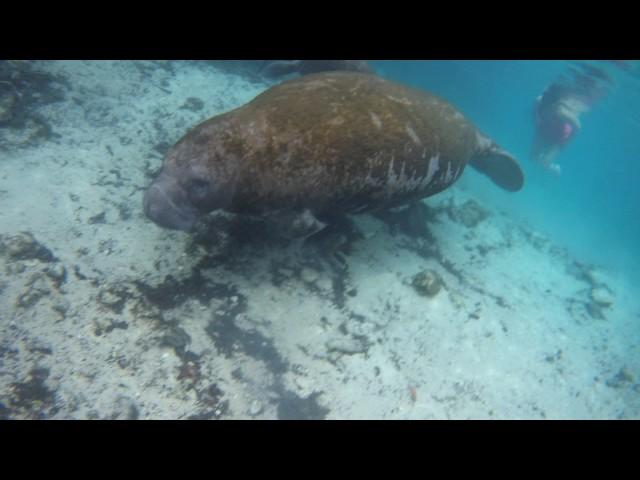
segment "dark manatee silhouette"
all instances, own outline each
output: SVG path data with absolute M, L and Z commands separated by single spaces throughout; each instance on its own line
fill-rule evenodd
M 364 73 L 375 73 L 370 65 L 364 60 L 279 60 L 267 62 L 261 70 L 261 73 L 268 78 L 277 78 L 286 75 L 297 73 L 301 75 L 306 75 L 316 73 L 334 71 L 352 71 Z
M 272 87 L 242 107 L 210 119 L 193 128 L 167 153 L 160 173 L 144 195 L 144 209 L 147 216 L 160 226 L 189 231 L 202 215 L 220 209 L 237 214 L 284 218 L 293 223 L 308 225 L 311 234 L 336 217 L 399 206 L 436 194 L 453 184 L 469 164 L 507 191 L 517 191 L 523 187 L 523 174 L 515 159 L 484 135 L 455 108 L 436 96 L 373 75 L 350 72 L 330 72 L 300 77 Z

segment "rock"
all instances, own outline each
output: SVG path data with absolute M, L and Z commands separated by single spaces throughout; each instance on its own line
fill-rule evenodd
M 319 276 L 317 272 L 307 267 L 304 267 L 301 272 L 301 277 L 304 282 L 309 283 L 314 283 L 317 281 Z
M 540 233 L 536 232 L 532 232 L 531 234 L 530 241 L 534 248 L 540 251 L 549 243 L 549 239 Z
M 106 218 L 106 211 L 102 211 L 102 212 L 93 216 L 88 219 L 88 224 L 105 224 L 107 223 Z
M 553 363 L 562 359 L 563 353 L 561 349 L 559 349 L 553 354 L 549 354 L 545 356 L 545 361 L 548 363 Z
M 58 298 L 52 306 L 52 309 L 56 312 L 61 315 L 62 319 L 66 318 L 66 315 L 70 307 L 70 302 L 64 298 Z
M 584 275 L 585 279 L 592 287 L 601 286 L 605 283 L 604 277 L 601 271 L 591 266 L 585 268 Z
M 127 329 L 129 324 L 125 321 L 119 321 L 109 318 L 103 318 L 101 317 L 93 320 L 94 328 L 94 333 L 96 336 L 100 336 L 106 333 L 109 333 L 115 329 Z
M 585 303 L 585 307 L 588 314 L 594 319 L 600 320 L 604 320 L 605 318 L 604 314 L 603 314 L 601 305 L 595 302 L 592 301 Z
M 286 267 L 278 267 L 274 270 L 276 274 L 285 278 L 291 278 L 295 272 L 291 269 Z
M 595 284 L 591 276 L 591 267 L 577 261 L 574 261 L 566 265 L 566 272 L 578 280 L 583 281 L 589 283 L 592 287 L 596 285 Z
M 94 318 L 92 322 L 94 327 L 93 332 L 96 336 L 101 336 L 108 325 L 110 320 L 100 317 L 98 318 Z
M 419 273 L 413 277 L 412 284 L 413 286 L 419 294 L 424 296 L 433 297 L 439 292 L 444 285 L 442 277 L 434 270 L 426 270 Z
M 98 301 L 104 305 L 110 307 L 117 304 L 121 300 L 120 297 L 113 292 L 109 290 L 104 290 L 99 293 L 98 297 Z
M 188 346 L 191 342 L 191 338 L 185 330 L 179 327 L 173 327 L 168 330 L 166 334 L 162 338 L 162 345 L 167 346 L 173 348 L 178 352 L 184 352 Z
M 473 200 L 469 200 L 461 206 L 457 208 L 449 210 L 449 215 L 451 219 L 466 226 L 468 228 L 474 228 L 481 222 L 488 218 L 490 214 L 487 210 L 483 209 L 478 203 Z
M 9 91 L 4 91 L 0 90 L 0 123 L 5 123 L 10 121 L 13 117 L 13 111 L 16 104 L 16 96 L 13 92 Z
M 613 304 L 615 299 L 609 290 L 605 287 L 596 287 L 591 290 L 591 297 L 592 301 L 596 303 L 602 307 L 609 307 Z
M 87 411 L 87 417 L 86 415 L 87 420 L 96 420 L 100 419 L 100 415 L 98 411 L 94 409 Z
M 29 378 L 23 382 L 12 383 L 10 389 L 12 396 L 10 403 L 25 414 L 30 418 L 47 418 L 50 414 L 55 401 L 55 392 L 46 384 L 50 374 L 50 369 L 43 367 L 35 367 L 29 373 Z
M 251 416 L 255 416 L 260 414 L 263 410 L 263 406 L 258 400 L 254 400 L 251 404 L 249 409 L 249 413 Z
M 6 268 L 7 277 L 8 276 L 10 276 L 20 274 L 26 271 L 26 265 L 22 262 L 12 262 L 14 263 L 9 263 Z
M 630 369 L 624 366 L 618 372 L 615 376 L 610 379 L 606 381 L 606 385 L 613 388 L 622 388 L 629 384 L 634 382 L 634 377 Z
M 45 274 L 53 281 L 57 288 L 59 288 L 61 284 L 66 281 L 67 273 L 66 269 L 62 264 L 57 263 L 47 267 L 45 270 Z
M 458 292 L 450 292 L 449 297 L 452 304 L 455 308 L 459 310 L 463 308 L 465 304 L 464 299 L 460 293 Z
M 17 306 L 23 308 L 30 308 L 42 298 L 51 293 L 50 289 L 47 282 L 42 274 L 33 276 L 27 287 L 29 289 L 19 296 L 17 302 Z
M 161 309 L 157 306 L 147 301 L 142 297 L 137 297 L 132 303 L 131 312 L 136 319 L 153 322 L 163 322 L 163 317 Z
M 139 412 L 138 408 L 135 403 L 131 398 L 124 396 L 120 396 L 115 399 L 113 410 L 110 416 L 110 420 L 137 420 L 139 417 Z
M 327 341 L 326 346 L 329 352 L 333 351 L 345 354 L 353 354 L 366 353 L 368 347 L 363 341 L 351 338 L 345 337 L 341 337 L 339 338 L 335 338 Z
M 353 315 L 343 323 L 344 328 L 348 334 L 352 335 L 355 337 L 368 337 L 374 335 L 376 330 L 381 327 L 377 324 L 370 321 L 366 318 L 360 315 L 355 315 L 351 314 Z
M 6 250 L 10 258 L 14 260 L 27 260 L 36 259 L 45 262 L 55 262 L 57 260 L 49 249 L 37 241 L 31 233 L 27 232 L 22 232 L 17 235 L 8 238 L 5 243 Z
M 188 97 L 185 102 L 180 108 L 181 109 L 190 110 L 188 111 L 196 112 L 202 110 L 204 107 L 204 103 L 201 99 L 194 97 Z
M 324 275 L 314 284 L 321 290 L 327 292 L 331 291 L 333 287 L 333 280 L 328 275 Z
M 105 288 L 99 292 L 98 297 L 98 302 L 118 314 L 122 313 L 123 308 L 127 298 L 127 293 L 126 289 L 119 288 L 114 286 L 110 286 Z

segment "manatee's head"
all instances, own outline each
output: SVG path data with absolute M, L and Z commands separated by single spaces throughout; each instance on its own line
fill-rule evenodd
M 228 206 L 230 202 L 230 192 L 219 179 L 213 179 L 209 170 L 200 166 L 195 162 L 177 163 L 170 153 L 167 157 L 161 172 L 149 187 L 144 196 L 144 211 L 147 217 L 160 226 L 165 228 L 186 231 L 191 231 L 198 219 L 205 214 Z

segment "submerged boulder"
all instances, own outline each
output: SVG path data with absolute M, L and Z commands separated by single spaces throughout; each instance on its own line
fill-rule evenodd
M 36 259 L 42 262 L 50 263 L 51 262 L 57 262 L 57 259 L 49 249 L 35 239 L 35 237 L 29 232 L 21 232 L 14 236 L 5 237 L 0 239 L 0 251 L 6 252 L 11 260 L 31 260 Z
M 11 120 L 13 116 L 13 110 L 16 103 L 16 97 L 14 93 L 10 91 L 6 90 L 4 91 L 0 90 L 0 124 L 7 122 Z
M 454 221 L 462 224 L 468 228 L 475 228 L 480 223 L 490 216 L 490 212 L 483 208 L 474 200 L 469 200 L 459 207 L 449 209 L 449 217 Z
M 441 290 L 445 283 L 439 273 L 433 270 L 424 270 L 413 277 L 412 285 L 421 296 L 433 297 Z
M 615 299 L 612 294 L 607 288 L 603 287 L 596 287 L 591 290 L 591 300 L 597 304 L 601 307 L 609 307 L 613 305 Z

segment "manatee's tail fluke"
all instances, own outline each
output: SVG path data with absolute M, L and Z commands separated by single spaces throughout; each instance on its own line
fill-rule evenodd
M 475 156 L 470 163 L 473 168 L 489 177 L 495 184 L 504 189 L 511 192 L 519 191 L 524 186 L 524 176 L 523 172 L 515 158 L 503 150 L 499 149 Z
M 524 174 L 519 164 L 515 158 L 492 141 L 478 133 L 478 150 L 475 156 L 471 160 L 469 164 L 475 169 L 481 173 L 488 176 L 495 184 L 504 189 L 511 192 L 519 191 L 524 186 Z

